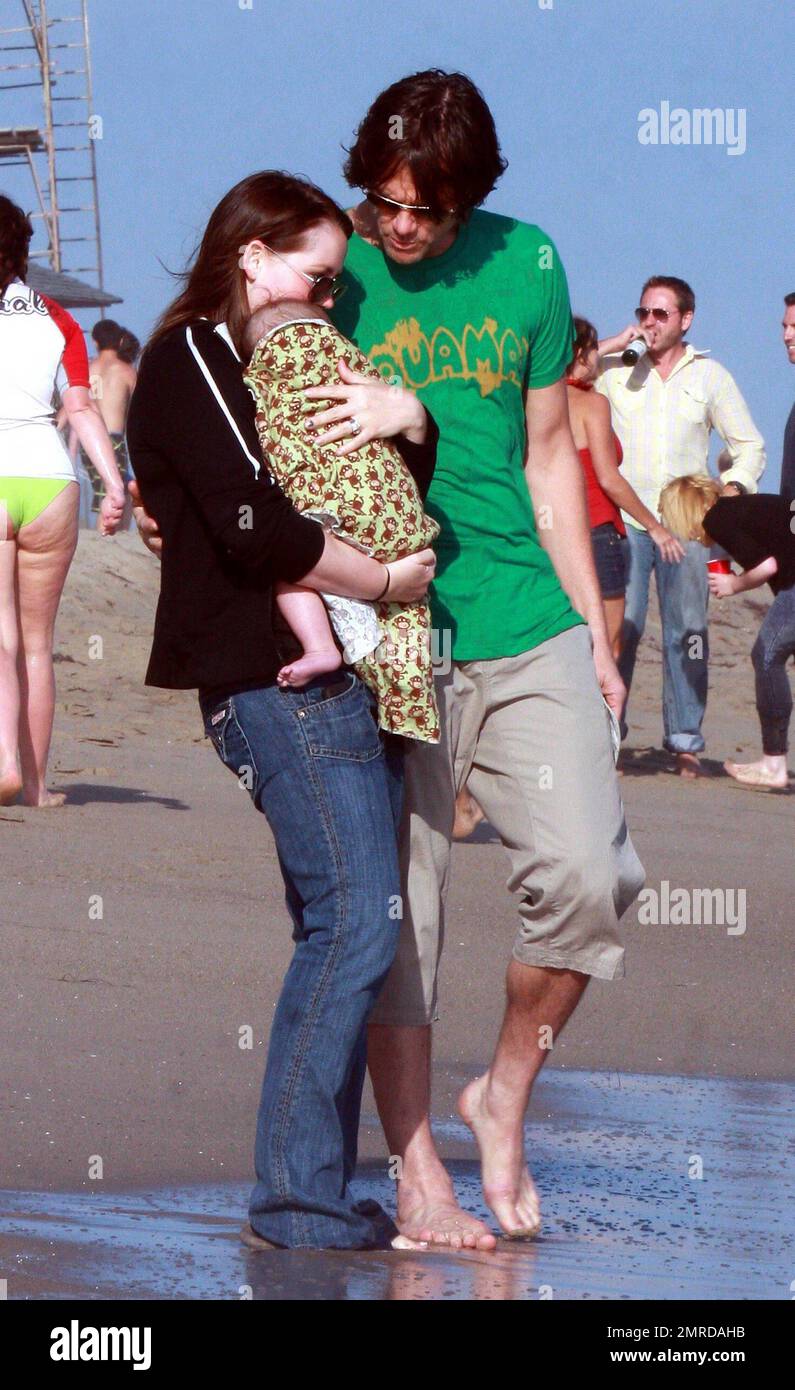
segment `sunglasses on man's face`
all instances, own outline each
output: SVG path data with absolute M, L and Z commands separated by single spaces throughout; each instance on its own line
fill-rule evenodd
M 376 210 L 394 217 L 401 210 L 405 210 L 421 216 L 424 220 L 435 221 L 444 220 L 435 214 L 429 205 L 410 204 L 394 200 L 372 190 L 366 189 L 365 194 L 368 201 Z
M 669 311 L 663 308 L 646 308 L 639 306 L 635 311 L 635 317 L 640 324 L 650 315 L 659 323 L 666 323 L 673 312 L 679 311 Z

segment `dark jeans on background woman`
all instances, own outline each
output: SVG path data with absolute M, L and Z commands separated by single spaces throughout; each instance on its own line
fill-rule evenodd
M 400 883 L 397 848 L 402 788 L 402 756 L 395 741 L 381 739 L 374 718 L 374 697 L 351 672 L 341 671 L 316 678 L 300 691 L 268 686 L 200 702 L 206 730 L 223 762 L 237 775 L 267 819 L 275 840 L 296 945 L 274 1015 L 257 1122 L 255 1153 L 256 1182 L 248 1208 L 252 1228 L 267 1240 L 292 1248 L 365 1248 L 383 1245 L 396 1230 L 377 1202 L 354 1201 L 349 1185 L 355 1169 L 361 1096 L 365 1070 L 367 1019 L 394 957 L 400 924 Z
M 795 586 L 779 591 L 766 615 L 751 653 L 755 673 L 756 701 L 762 732 L 763 752 L 768 755 L 784 755 L 788 750 L 788 731 L 793 703 L 786 663 L 795 653 Z

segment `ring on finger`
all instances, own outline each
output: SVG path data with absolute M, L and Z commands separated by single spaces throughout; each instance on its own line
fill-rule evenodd
M 351 433 L 354 437 L 361 433 L 362 425 L 355 415 L 350 417 L 349 424 Z

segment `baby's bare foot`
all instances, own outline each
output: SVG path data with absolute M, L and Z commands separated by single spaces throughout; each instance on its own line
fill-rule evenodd
M 288 688 L 300 688 L 316 676 L 337 670 L 340 665 L 340 654 L 335 646 L 314 651 L 306 651 L 302 657 L 280 669 L 277 676 L 277 685 Z

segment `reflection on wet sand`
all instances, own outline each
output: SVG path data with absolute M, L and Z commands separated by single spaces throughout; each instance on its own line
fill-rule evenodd
M 248 1251 L 238 1239 L 250 1191 L 247 1183 L 112 1193 L 98 1187 L 75 1193 L 5 1191 L 0 1219 L 0 1279 L 7 1279 L 7 1298 L 443 1301 L 577 1299 L 788 1299 L 795 1256 L 795 1184 L 791 1140 L 795 1103 L 791 1087 L 777 1083 L 552 1071 L 543 1077 L 526 1131 L 545 1210 L 542 1236 L 530 1243 L 501 1242 L 495 1252 L 422 1252 Z M 462 1203 L 485 1218 L 475 1157 L 450 1164 Z M 370 1164 L 360 1173 L 361 1190 L 393 1209 L 393 1195 L 384 1164 Z M 464 1127 L 454 1121 L 436 1125 L 441 1147 L 466 1144 Z

